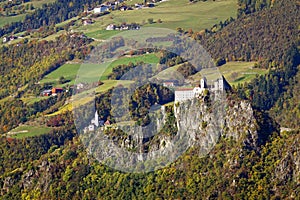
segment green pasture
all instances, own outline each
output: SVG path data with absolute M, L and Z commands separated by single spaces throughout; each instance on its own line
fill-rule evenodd
M 25 125 L 21 125 L 16 128 L 12 130 L 8 133 L 7 132 L 7 136 L 14 138 L 18 138 L 18 139 L 22 138 L 27 137 L 39 136 L 40 135 L 49 133 L 51 130 L 51 128 L 42 126 L 37 126 Z
M 221 73 L 231 85 L 236 85 L 240 83 L 241 84 L 247 82 L 249 82 L 258 75 L 262 75 L 267 73 L 268 71 L 269 70 L 258 68 L 254 68 L 254 66 L 255 62 L 229 62 L 219 68 Z

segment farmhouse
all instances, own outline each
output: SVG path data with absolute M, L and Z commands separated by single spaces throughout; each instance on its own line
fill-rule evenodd
M 102 13 L 109 10 L 109 6 L 105 5 L 101 5 L 101 6 L 94 8 L 94 12 L 95 14 L 100 13 Z
M 88 25 L 93 23 L 94 22 L 90 19 L 82 19 L 83 26 L 84 25 Z
M 84 85 L 83 83 L 78 83 L 76 86 L 77 91 L 78 90 L 83 89 Z
M 40 94 L 43 96 L 51 96 L 52 94 L 52 90 L 45 90 Z
M 62 93 L 63 91 L 63 89 L 61 88 L 52 88 L 51 92 L 52 90 L 52 94 Z
M 106 29 L 107 30 L 115 30 L 115 25 L 113 24 L 111 24 L 107 26 Z

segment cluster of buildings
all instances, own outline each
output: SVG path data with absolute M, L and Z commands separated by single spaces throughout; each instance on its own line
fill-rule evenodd
M 139 25 L 135 23 L 131 24 L 127 24 L 117 25 L 111 24 L 107 26 L 106 30 L 138 30 L 140 29 L 140 25 Z
M 64 92 L 63 88 L 53 88 L 49 90 L 46 90 L 42 91 L 41 96 L 55 96 L 59 93 L 60 93 Z
M 195 97 L 199 97 L 205 90 L 208 90 L 213 92 L 218 91 L 222 91 L 229 90 L 232 88 L 223 76 L 222 77 L 218 79 L 213 82 L 213 85 L 208 85 L 207 80 L 205 77 L 200 80 L 200 85 L 196 87 L 192 88 L 181 88 L 175 89 L 175 102 L 182 102 L 187 100 L 192 99 Z
M 141 4 L 137 3 L 133 6 L 126 5 L 123 0 L 118 0 L 116 1 L 111 2 L 109 1 L 104 3 L 94 8 L 94 14 L 98 14 L 103 13 L 110 10 L 118 10 L 122 11 L 138 9 L 146 8 L 150 8 L 155 7 L 155 2 L 160 2 L 155 0 L 147 2 L 146 0 L 144 2 L 144 4 Z
M 94 13 L 97 14 L 105 12 L 110 10 L 114 10 L 118 7 L 117 6 L 124 2 L 123 0 L 116 0 L 118 1 L 110 2 L 109 1 L 102 4 L 101 5 L 94 8 Z

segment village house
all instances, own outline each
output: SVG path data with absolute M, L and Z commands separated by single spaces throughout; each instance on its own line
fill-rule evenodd
M 92 19 L 82 19 L 83 26 L 84 24 L 85 26 L 93 23 Z
M 105 5 L 101 4 L 103 5 L 101 5 L 98 7 L 94 8 L 94 12 L 95 14 L 100 13 L 102 13 L 109 10 L 109 6 Z
M 113 24 L 111 24 L 107 26 L 106 29 L 107 30 L 115 30 L 115 25 Z
M 106 126 L 110 126 L 111 124 L 112 123 L 108 120 L 103 124 Z
M 110 121 L 108 119 L 104 124 L 105 131 L 106 130 L 112 128 L 113 128 Z
M 52 88 L 51 92 L 52 90 L 52 94 L 62 93 L 63 91 L 63 89 L 61 88 Z
M 140 9 L 144 7 L 142 6 L 144 5 L 136 3 L 135 6 L 136 9 Z
M 42 91 L 41 95 L 44 96 L 51 96 L 52 94 L 52 90 L 45 90 L 43 91 Z
M 175 82 L 169 81 L 165 82 L 163 82 L 163 86 L 166 87 L 174 87 L 175 86 L 174 83 Z
M 78 83 L 76 86 L 77 91 L 78 90 L 83 89 L 84 85 L 83 83 Z
M 178 86 L 178 81 L 176 80 L 164 80 L 163 82 L 163 86 L 166 87 L 173 87 Z

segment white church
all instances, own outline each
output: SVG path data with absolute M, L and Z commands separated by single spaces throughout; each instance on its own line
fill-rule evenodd
M 84 133 L 88 132 L 95 131 L 96 128 L 100 126 L 103 126 L 104 122 L 103 120 L 99 120 L 99 116 L 97 111 L 95 111 L 95 114 L 93 119 L 91 120 L 90 125 L 84 128 Z

